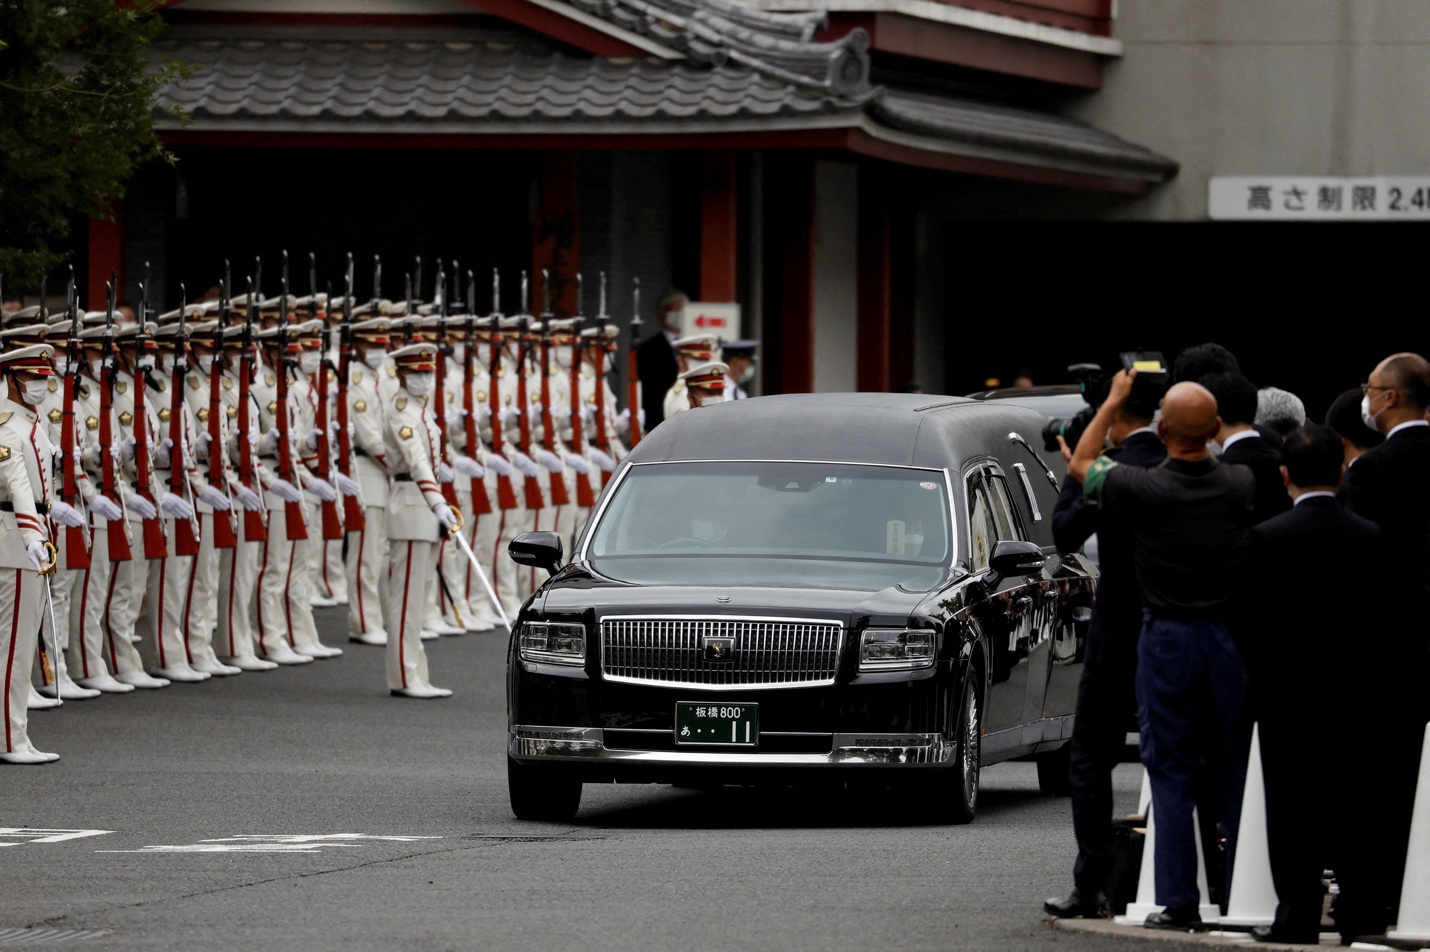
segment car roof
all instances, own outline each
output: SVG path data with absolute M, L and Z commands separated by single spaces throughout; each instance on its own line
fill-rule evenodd
M 960 397 L 923 394 L 827 393 L 778 395 L 724 402 L 677 414 L 653 429 L 627 457 L 632 463 L 700 459 L 767 459 L 859 462 L 954 468 L 970 457 L 1007 453 L 1009 432 L 1017 432 L 1031 442 L 1037 441 L 1045 419 L 1035 411 L 1011 404 L 983 402 Z

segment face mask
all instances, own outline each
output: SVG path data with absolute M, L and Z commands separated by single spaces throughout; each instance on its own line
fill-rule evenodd
M 28 381 L 24 384 L 23 401 L 32 406 L 39 406 L 49 394 L 48 380 L 43 379 Z
M 301 372 L 310 376 L 315 374 L 319 368 L 321 356 L 318 352 L 304 352 L 300 354 L 298 366 Z
M 410 394 L 416 397 L 425 397 L 433 391 L 435 384 L 435 374 L 425 372 L 408 375 L 406 379 L 406 388 Z
M 1363 396 L 1360 407 L 1361 416 L 1364 423 L 1367 427 L 1373 431 L 1378 431 L 1378 426 L 1376 420 L 1376 415 L 1371 409 L 1371 399 L 1369 394 Z
M 455 341 L 452 345 L 452 358 L 455 363 L 463 363 L 465 359 L 465 355 L 466 347 L 465 343 Z
M 175 355 L 166 353 L 160 356 L 160 367 L 163 372 L 167 374 L 172 373 L 175 365 Z
M 137 363 L 137 369 L 145 371 L 153 370 L 155 366 L 155 357 L 151 354 L 147 354 L 138 358 Z
M 103 364 L 103 358 L 96 358 L 88 361 L 89 367 L 93 375 L 98 379 L 101 375 Z
M 371 369 L 376 370 L 380 368 L 386 359 L 387 351 L 382 349 L 374 348 L 369 348 L 364 351 L 363 363 Z
M 213 355 L 198 355 L 196 358 L 196 364 L 199 371 L 206 375 L 211 373 L 213 365 Z
M 755 365 L 749 365 L 741 373 L 738 379 L 738 383 L 742 385 L 751 381 L 755 374 Z
M 555 350 L 554 355 L 554 359 L 557 366 L 564 371 L 569 371 L 572 365 L 573 359 L 571 349 L 563 347 Z
M 708 395 L 699 397 L 699 402 L 701 406 L 710 406 L 723 402 L 723 394 L 717 394 L 713 395 Z

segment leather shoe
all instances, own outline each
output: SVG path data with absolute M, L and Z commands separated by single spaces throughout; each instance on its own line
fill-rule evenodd
M 152 669 L 149 673 L 155 677 L 181 683 L 199 683 L 210 679 L 211 675 L 197 671 L 185 664 L 177 664 L 169 667 Z
M 216 659 L 212 661 L 206 659 L 192 662 L 191 667 L 196 671 L 215 677 L 226 677 L 240 674 L 242 669 L 219 662 Z
M 294 665 L 311 663 L 314 659 L 310 657 L 297 653 L 290 647 L 280 644 L 279 646 L 266 652 L 266 660 L 282 665 Z
M 1149 915 L 1144 922 L 1145 928 L 1169 931 L 1198 931 L 1203 925 L 1197 908 L 1185 909 L 1166 908 L 1162 911 Z
M 31 685 L 29 691 L 27 705 L 27 710 L 45 710 L 60 707 L 64 702 L 58 698 L 47 698 L 42 695 Z
M 1056 918 L 1084 918 L 1093 919 L 1106 917 L 1107 911 L 1106 895 L 1099 893 L 1087 894 L 1075 886 L 1066 897 L 1055 897 L 1045 900 L 1043 907 L 1045 913 Z
M 366 645 L 381 646 L 386 646 L 388 639 L 387 633 L 381 629 L 355 634 L 350 634 L 349 641 Z
M 436 699 L 450 697 L 453 692 L 449 689 L 443 689 L 428 685 L 415 685 L 405 689 L 392 689 L 390 693 L 394 696 L 421 699 Z
M 1304 944 L 1315 945 L 1319 944 L 1320 938 L 1318 931 L 1304 934 L 1298 934 L 1278 929 L 1275 925 L 1262 925 L 1253 927 L 1250 932 L 1251 936 L 1255 941 L 1262 942 L 1288 944 Z
M 279 666 L 274 662 L 260 659 L 255 656 L 236 656 L 228 658 L 226 662 L 222 662 L 241 671 L 267 671 L 275 669 Z
M 160 689 L 168 686 L 172 683 L 167 679 L 160 677 L 153 677 L 143 671 L 136 670 L 114 674 L 115 680 L 139 689 Z
M 41 752 L 29 744 L 26 748 L 9 753 L 0 753 L 0 762 L 24 765 L 34 765 L 54 762 L 60 760 L 59 755 L 52 753 Z
M 82 678 L 77 681 L 81 686 L 97 690 L 107 694 L 131 693 L 135 690 L 134 686 L 121 683 L 106 672 L 89 678 Z

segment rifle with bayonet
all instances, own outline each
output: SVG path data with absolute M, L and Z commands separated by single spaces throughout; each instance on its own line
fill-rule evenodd
M 315 476 L 332 484 L 332 468 L 331 445 L 328 433 L 330 427 L 328 413 L 329 400 L 328 381 L 329 363 L 326 348 L 326 311 L 322 316 L 324 331 L 321 335 L 320 358 L 314 381 L 316 389 L 316 455 Z M 342 539 L 344 534 L 342 522 L 339 515 L 338 502 L 335 498 L 320 502 L 321 520 L 321 538 L 331 541 Z M 317 296 L 316 255 L 310 252 L 309 273 L 309 320 L 320 319 Z
M 280 320 L 277 331 L 278 349 L 276 372 L 276 404 L 274 408 L 279 439 L 278 454 L 280 478 L 296 489 L 300 489 L 292 453 L 289 396 L 289 377 L 292 361 L 289 351 L 289 326 L 288 301 L 290 290 L 288 256 L 285 249 L 282 256 L 282 266 L 280 300 Z M 285 501 L 285 523 L 287 538 L 291 541 L 307 539 L 307 532 L 303 501 Z
M 607 417 L 605 368 L 606 346 L 606 326 L 609 320 L 606 310 L 606 276 L 603 271 L 601 275 L 596 334 L 592 344 L 593 352 L 594 393 L 596 408 L 596 438 L 594 442 L 595 448 L 608 459 L 611 459 Z M 606 485 L 612 473 L 602 466 L 602 487 Z
M 439 433 L 439 459 L 433 465 L 434 474 L 438 469 L 438 463 L 446 465 L 449 457 L 445 382 L 445 375 L 448 353 L 448 345 L 446 331 L 446 320 L 449 314 L 449 297 L 445 282 L 445 275 L 439 258 L 434 297 L 434 302 L 437 320 L 435 336 L 437 349 L 435 364 L 433 402 L 433 414 Z M 454 481 L 441 481 L 439 476 L 440 492 L 450 508 L 458 505 Z
M 539 351 L 541 370 L 540 399 L 543 434 L 543 448 L 558 460 L 560 456 L 554 418 L 551 407 L 550 372 L 551 323 L 556 318 L 550 307 L 550 282 L 548 269 L 543 269 L 543 307 Z M 557 507 L 567 505 L 571 502 L 562 473 L 553 472 L 549 481 L 550 504 Z
M 628 448 L 633 449 L 642 438 L 640 390 L 638 355 L 639 336 L 642 324 L 640 313 L 640 279 L 635 277 L 633 291 L 633 311 L 628 348 L 628 376 L 627 409 L 629 421 L 629 435 Z
M 111 280 L 107 282 L 106 327 L 100 385 L 100 416 L 98 434 L 100 452 L 101 492 L 117 506 L 123 508 L 115 459 L 115 447 L 113 429 L 113 397 L 118 369 L 117 362 L 118 344 L 114 337 L 117 288 L 117 274 L 112 274 Z M 108 555 L 111 563 L 131 560 L 132 556 L 127 533 L 127 521 L 121 518 L 107 524 Z
M 79 337 L 81 320 L 72 268 L 68 291 L 67 308 L 70 330 L 66 343 L 66 370 L 63 381 L 59 462 L 62 474 L 60 500 L 82 512 L 76 472 L 79 463 L 76 452 L 76 430 L 75 409 L 77 376 L 83 361 L 82 345 Z M 65 527 L 66 566 L 70 570 L 87 569 L 91 564 L 88 534 L 84 525 Z
M 170 470 L 169 492 L 182 499 L 188 494 L 191 507 L 193 503 L 189 488 L 186 453 L 187 436 L 184 426 L 185 412 L 183 390 L 188 370 L 187 352 L 188 348 L 186 312 L 188 308 L 185 287 L 180 283 L 179 325 L 176 339 L 171 401 L 169 412 Z M 187 520 L 175 518 L 175 554 L 182 556 L 196 556 L 199 551 L 199 534 L 196 514 Z
M 489 354 L 489 404 L 492 453 L 504 459 L 502 426 L 500 414 L 499 384 L 502 370 L 501 359 L 503 340 L 501 325 L 503 316 L 500 310 L 500 279 L 498 269 L 493 269 L 493 312 L 491 316 L 493 331 Z M 498 506 L 502 511 L 519 507 L 509 475 L 498 473 Z
M 474 380 L 477 362 L 477 348 L 474 271 L 467 270 L 466 323 L 466 342 L 463 352 L 463 397 L 465 450 L 468 455 L 475 459 L 479 456 L 480 440 L 474 395 Z M 473 478 L 472 483 L 473 507 L 477 516 L 493 512 L 493 507 L 483 479 Z
M 527 378 L 528 362 L 532 347 L 531 318 L 529 311 L 529 277 L 523 269 L 521 280 L 521 288 L 516 369 L 516 406 L 518 413 L 518 451 L 529 459 L 531 452 L 531 437 L 530 416 L 527 397 Z M 544 508 L 540 483 L 537 477 L 528 473 L 525 477 L 524 488 L 525 509 L 536 511 Z
M 583 303 L 583 276 L 578 273 L 577 311 L 573 325 L 574 342 L 569 378 L 572 435 L 570 443 L 571 453 L 585 456 L 585 441 L 583 415 L 584 408 L 581 393 L 580 378 L 583 343 L 582 334 L 585 322 Z M 576 488 L 576 502 L 578 506 L 588 508 L 594 505 L 595 497 L 588 474 L 579 470 L 575 474 Z
M 252 432 L 253 427 L 251 386 L 256 374 L 257 363 L 253 342 L 253 320 L 259 306 L 258 290 L 261 286 L 261 260 L 255 260 L 255 276 L 250 276 L 248 283 L 247 305 L 241 338 L 242 348 L 239 365 L 236 369 L 239 377 L 236 437 L 239 455 L 239 478 L 242 485 L 263 500 L 263 488 L 258 480 L 253 457 Z M 265 510 L 245 510 L 243 538 L 245 542 L 267 541 Z
M 209 371 L 208 434 L 208 482 L 211 487 L 227 496 L 229 489 L 224 473 L 224 455 L 227 451 L 222 435 L 222 415 L 221 380 L 225 356 L 224 337 L 232 308 L 230 266 L 226 259 L 224 274 L 220 287 L 219 326 L 215 332 Z M 231 506 L 229 511 L 220 513 L 216 509 L 212 514 L 213 547 L 217 549 L 235 548 L 237 541 L 235 514 Z
M 352 304 L 355 292 L 353 255 L 348 253 L 345 277 L 345 288 L 339 330 L 337 381 L 337 404 L 335 415 L 338 434 L 338 468 L 340 473 L 350 479 L 356 480 L 352 458 L 352 448 L 348 394 L 353 351 L 352 331 Z M 365 517 L 359 497 L 344 495 L 343 524 L 347 532 L 365 529 Z M 377 317 L 377 307 L 373 306 L 372 316 Z
M 134 347 L 134 384 L 133 435 L 135 440 L 136 494 L 157 508 L 157 502 L 151 490 L 153 467 L 150 455 L 146 396 L 150 375 L 149 369 L 143 366 L 145 353 L 150 342 L 148 326 L 150 312 L 148 270 L 146 262 L 146 280 L 140 285 L 140 303 Z M 168 554 L 167 541 L 160 516 L 156 511 L 154 516 L 142 520 L 145 559 L 165 558 Z

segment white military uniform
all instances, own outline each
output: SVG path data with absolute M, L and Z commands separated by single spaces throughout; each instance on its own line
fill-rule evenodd
M 324 569 L 325 550 L 322 535 L 322 499 L 307 487 L 315 480 L 318 462 L 316 428 L 323 425 L 331 434 L 331 425 L 329 421 L 318 422 L 316 380 L 298 371 L 289 395 L 299 420 L 302 450 L 300 474 L 305 489 L 304 500 L 308 538 L 298 541 L 295 550 L 295 562 L 289 584 L 289 599 L 294 608 L 291 623 L 298 653 L 318 658 L 334 657 L 342 653 L 341 649 L 324 645 L 320 642 L 312 612 L 318 574 Z M 341 519 L 341 497 L 333 502 L 338 506 Z
M 354 363 L 349 369 L 348 410 L 354 474 L 360 486 L 365 510 L 363 529 L 348 528 L 346 566 L 350 640 L 377 645 L 387 644 L 388 635 L 384 625 L 382 580 L 386 573 L 388 560 L 387 513 L 389 490 L 384 420 L 388 403 L 396 392 L 396 380 L 386 372 L 392 366 L 385 361 L 375 370 L 364 363 Z M 353 347 L 380 349 L 382 344 L 364 342 L 358 337 Z M 385 329 L 386 324 L 376 319 L 365 330 L 371 332 Z
M 432 464 L 439 452 L 440 434 L 425 401 L 399 388 L 384 421 L 387 461 L 393 478 L 386 518 L 391 548 L 386 609 L 388 687 L 392 692 L 417 697 L 447 696 L 451 692 L 431 686 L 426 655 L 421 642 L 421 623 L 427 607 L 418 603 L 436 566 L 441 525 L 434 511 L 445 506 Z M 394 360 L 426 357 L 429 367 L 435 367 L 436 348 L 431 345 L 414 345 L 394 352 Z
M 461 387 L 456 394 L 455 405 L 458 411 L 465 410 L 465 395 L 469 390 L 472 396 L 473 429 L 476 445 L 469 445 L 465 415 L 461 412 L 449 413 L 449 441 L 452 450 L 471 458 L 484 468 L 483 476 L 473 478 L 459 473 L 456 481 L 459 503 L 466 518 L 462 532 L 490 583 L 494 576 L 490 560 L 497 535 L 498 518 L 495 493 L 490 481 L 493 477 L 486 465 L 488 454 L 481 435 L 489 414 L 488 376 L 483 360 L 488 344 L 468 340 L 463 346 L 474 347 L 471 380 L 467 379 L 461 362 L 457 362 Z M 447 546 L 449 557 L 459 558 L 458 589 L 465 600 L 468 624 L 478 631 L 488 631 L 496 627 L 499 619 L 487 593 L 469 559 L 453 542 Z M 485 326 L 485 319 L 478 319 L 478 326 Z

